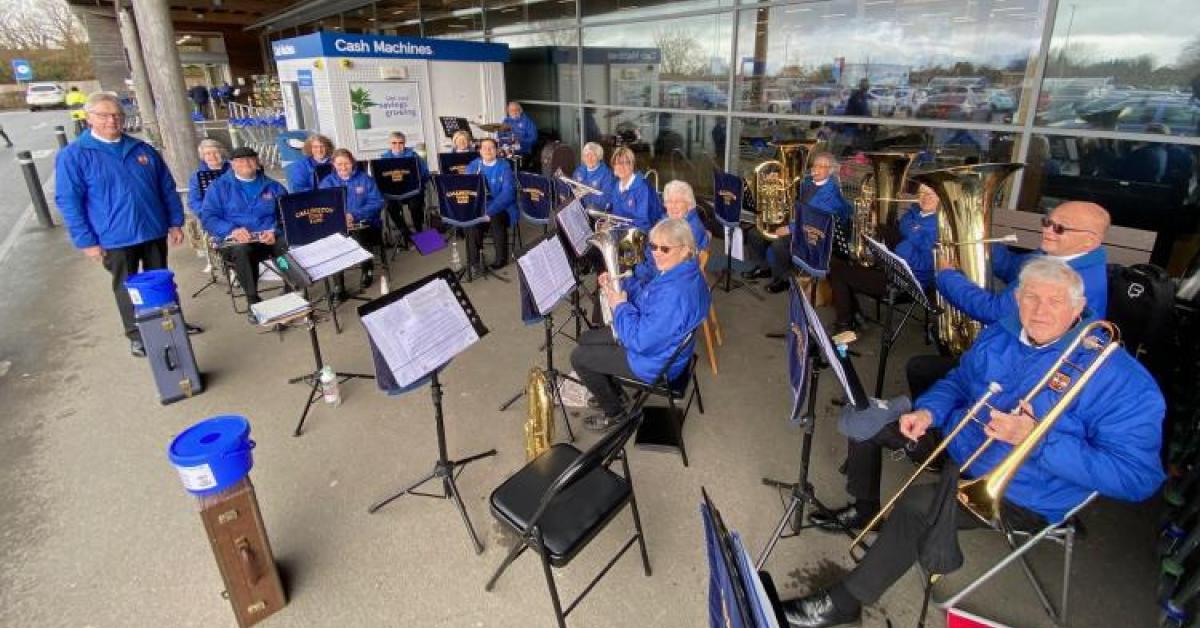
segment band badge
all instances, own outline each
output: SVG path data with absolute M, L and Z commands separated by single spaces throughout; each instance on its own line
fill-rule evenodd
M 1062 393 L 1070 386 L 1072 380 L 1070 376 L 1065 373 L 1060 371 L 1053 374 L 1048 383 L 1049 388 L 1055 392 Z
M 139 164 L 144 166 L 148 165 L 150 161 L 148 156 L 143 153 L 138 155 L 137 160 Z
M 365 193 L 365 186 L 360 185 L 355 187 L 355 193 L 360 195 Z
M 261 198 L 265 200 L 269 200 L 273 199 L 274 195 L 272 191 L 268 190 L 266 190 L 261 194 Z
M 721 190 L 717 193 L 723 200 L 727 204 L 732 204 L 736 202 L 737 198 L 736 194 L 728 190 Z
M 633 200 L 632 198 L 627 201 L 627 206 L 632 207 L 634 206 L 634 198 Z
M 532 201 L 539 204 L 544 196 L 544 192 L 540 189 L 535 187 L 526 187 L 528 188 L 523 188 L 523 192 L 529 196 Z
M 807 241 L 810 246 L 817 246 L 826 236 L 826 232 L 814 226 L 808 225 L 804 225 L 803 228 Z

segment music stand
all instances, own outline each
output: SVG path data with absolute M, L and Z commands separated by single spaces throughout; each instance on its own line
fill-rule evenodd
M 416 197 L 424 191 L 423 180 L 419 162 L 416 156 L 392 158 L 379 158 L 371 162 L 371 171 L 376 184 L 382 195 L 388 202 L 403 203 Z M 385 218 L 390 219 L 390 213 L 385 212 Z M 405 235 L 405 239 L 412 240 Z M 399 224 L 392 226 L 398 228 Z
M 438 174 L 434 179 L 439 198 L 439 208 L 444 222 L 454 228 L 460 230 L 477 227 L 488 222 L 485 212 L 487 192 L 486 180 L 482 174 Z M 494 277 L 507 283 L 507 278 L 491 273 L 487 265 L 483 263 L 482 251 L 479 251 L 477 258 L 481 267 L 481 278 Z M 468 261 L 465 268 L 458 272 L 458 277 L 470 282 L 475 278 L 468 251 Z M 475 244 L 482 244 L 481 235 Z M 471 238 L 465 238 L 469 247 Z M 457 233 L 450 237 L 457 239 Z
M 553 220 L 555 231 L 563 242 L 577 277 L 584 275 L 585 256 L 590 246 L 589 238 L 595 233 L 580 199 L 572 198 L 572 200 L 562 207 L 553 211 Z M 567 320 L 562 323 L 556 333 L 562 333 L 562 329 L 573 320 L 575 327 L 575 336 L 570 338 L 577 342 L 584 324 L 590 329 L 595 327 L 582 309 L 580 295 L 583 285 L 580 281 L 572 293 L 571 306 L 571 313 Z
M 763 296 L 751 285 L 733 278 L 732 253 L 732 241 L 734 230 L 741 230 L 744 183 L 741 177 L 718 169 L 714 169 L 714 196 L 713 203 L 714 215 L 718 223 L 722 225 L 724 233 L 726 265 L 717 278 L 715 285 L 722 286 L 722 290 L 728 294 L 735 289 L 744 289 L 759 301 L 765 300 Z
M 444 134 L 447 139 L 452 139 L 454 134 L 460 130 L 466 132 L 469 137 L 473 138 L 469 122 L 466 117 L 446 116 L 439 116 L 439 122 Z
M 452 152 L 438 153 L 439 172 L 444 175 L 451 174 L 462 175 L 466 174 L 466 167 L 473 161 L 481 155 L 476 151 L 470 151 L 466 152 Z
M 367 512 L 373 514 L 391 502 L 407 494 L 419 496 L 453 500 L 468 531 L 477 554 L 482 553 L 483 547 L 472 525 L 456 483 L 456 471 L 477 460 L 495 455 L 497 450 L 493 449 L 452 461 L 448 456 L 443 409 L 443 387 L 438 376 L 453 356 L 464 350 L 488 332 L 452 271 L 444 269 L 358 307 L 358 312 L 373 346 L 381 354 L 385 365 L 379 376 L 389 375 L 397 393 L 415 390 L 428 380 L 432 399 L 438 448 L 438 457 L 429 473 L 406 485 L 399 491 L 371 505 Z M 430 316 L 442 316 L 447 312 L 448 302 L 457 303 L 451 331 L 441 338 L 429 338 L 427 334 L 413 333 L 418 327 L 429 329 L 423 319 Z M 440 479 L 443 485 L 441 495 L 413 490 L 434 479 Z M 421 291 L 421 299 L 438 303 L 433 307 L 424 307 L 410 303 L 407 297 Z M 439 324 L 445 326 L 448 322 L 440 319 Z
M 831 510 L 816 497 L 814 488 L 808 480 L 816 418 L 817 391 L 821 371 L 828 368 L 834 371 L 850 403 L 859 409 L 866 409 L 869 402 L 852 364 L 847 356 L 835 349 L 807 297 L 800 289 L 794 276 L 791 280 L 792 318 L 791 333 L 807 335 L 806 341 L 799 344 L 804 347 L 804 356 L 789 354 L 791 360 L 803 359 L 807 382 L 800 382 L 806 392 L 806 409 L 799 422 L 804 431 L 802 439 L 799 475 L 796 483 L 788 483 L 763 477 L 763 484 L 789 492 L 789 501 L 784 513 L 756 563 L 756 569 L 761 569 L 779 540 L 796 536 L 804 529 L 812 526 L 803 523 L 806 506 L 811 504 L 815 510 L 836 521 Z M 796 420 L 799 403 L 793 403 L 792 420 Z M 842 526 L 847 535 L 853 538 L 853 531 Z M 813 343 L 820 347 L 820 351 L 810 350 Z
M 313 174 L 313 188 L 316 189 L 320 187 L 320 182 L 335 171 L 334 170 L 331 158 L 330 160 L 324 163 L 318 164 L 314 167 Z
M 738 534 L 728 529 L 720 513 L 711 500 L 706 489 L 702 487 L 701 517 L 704 525 L 707 555 L 710 572 L 709 589 L 710 628 L 778 628 L 787 624 L 775 587 L 769 575 L 754 568 Z
M 206 258 L 209 266 L 209 281 L 202 286 L 192 294 L 192 299 L 196 298 L 208 288 L 218 283 L 218 267 L 223 265 L 214 263 L 212 247 L 205 245 Z M 215 180 L 227 172 L 228 168 L 217 170 L 211 169 L 198 172 L 197 178 L 201 199 L 205 198 L 207 190 Z M 199 221 L 199 214 L 202 208 L 189 208 Z M 232 293 L 232 284 L 228 291 Z
M 929 301 L 925 292 L 906 261 L 892 252 L 883 244 L 866 236 L 865 241 L 885 274 L 887 285 L 885 300 L 887 307 L 880 339 L 880 355 L 877 370 L 874 394 L 875 398 L 882 398 L 884 376 L 891 349 L 895 344 L 904 325 L 910 318 L 918 304 L 924 309 L 927 317 L 940 314 L 941 309 Z M 898 299 L 901 294 L 909 295 L 910 302 L 899 321 L 893 329 L 893 321 Z

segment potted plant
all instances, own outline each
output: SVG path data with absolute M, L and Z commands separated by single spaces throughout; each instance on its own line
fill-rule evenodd
M 370 93 L 364 88 L 358 87 L 350 90 L 350 97 L 352 113 L 353 126 L 356 130 L 371 129 L 371 121 L 369 108 L 378 104 L 370 99 Z

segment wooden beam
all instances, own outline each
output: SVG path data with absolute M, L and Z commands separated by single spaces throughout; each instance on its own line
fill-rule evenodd
M 204 18 L 196 19 L 196 11 L 171 10 L 171 20 L 176 24 L 185 23 L 192 25 L 212 24 L 219 25 L 231 25 L 244 26 L 254 23 L 262 18 L 262 14 L 256 13 L 241 13 L 219 12 L 215 11 L 203 13 Z

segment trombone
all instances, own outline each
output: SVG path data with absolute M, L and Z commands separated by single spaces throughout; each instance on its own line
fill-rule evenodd
M 964 507 L 985 523 L 992 525 L 998 520 L 1001 502 L 1008 485 L 1024 462 L 1107 359 L 1120 347 L 1119 329 L 1111 322 L 1100 320 L 1086 325 L 1035 385 L 1016 406 L 1014 413 L 1030 402 L 1048 386 L 1062 395 L 1037 423 L 1030 434 L 990 471 L 973 479 L 959 481 L 957 497 Z M 910 477 L 852 541 L 849 550 L 852 556 L 867 534 L 882 520 L 919 476 L 945 451 L 951 441 L 971 422 L 987 423 L 978 416 L 984 408 L 995 409 L 988 401 L 1003 390 L 999 384 L 992 382 L 983 396 L 976 401 L 951 432 L 944 438 Z M 960 473 L 964 473 L 996 440 L 990 436 L 961 464 Z M 1097 354 L 1086 367 L 1071 361 L 1073 354 L 1080 348 Z M 1076 372 L 1078 377 L 1065 376 L 1063 371 L 1068 368 Z

